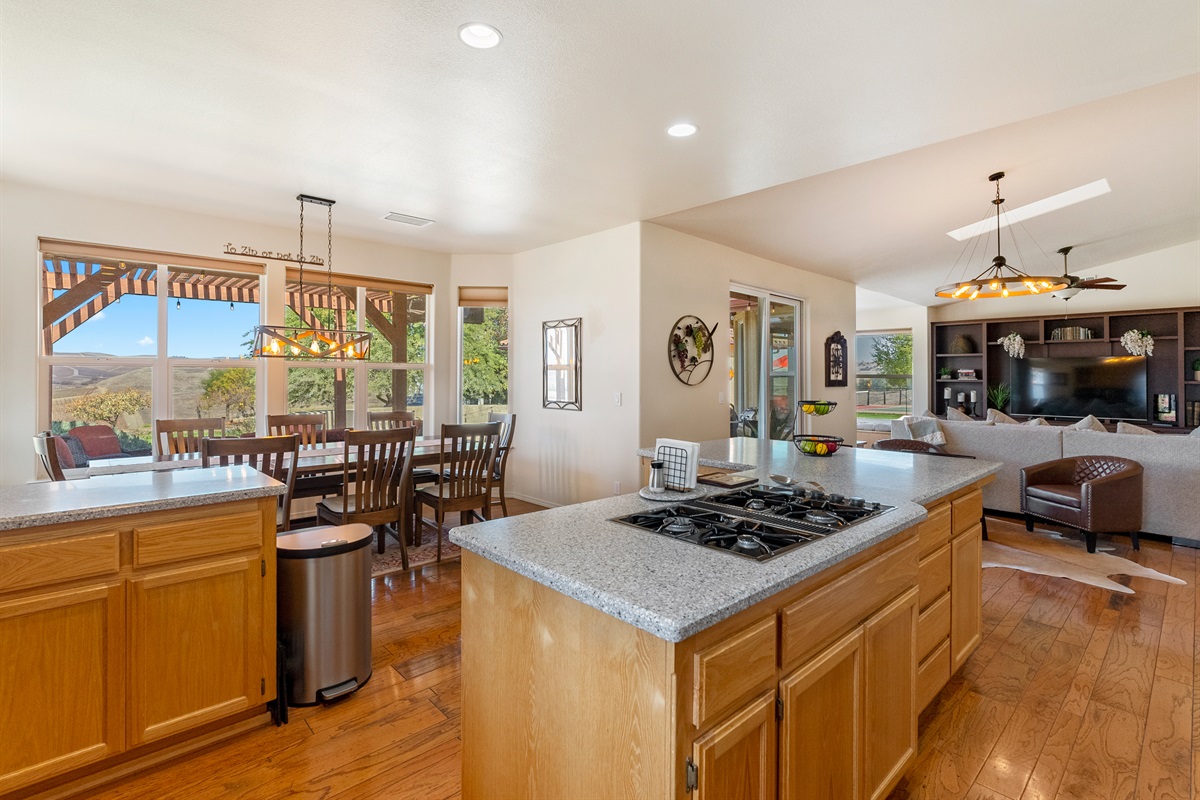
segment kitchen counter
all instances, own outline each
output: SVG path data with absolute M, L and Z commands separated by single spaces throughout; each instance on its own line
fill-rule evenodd
M 83 480 L 35 483 L 0 488 L 0 531 L 99 519 L 130 514 L 175 509 L 279 495 L 287 491 L 284 485 L 247 466 L 207 468 L 101 476 Z
M 450 532 L 451 541 L 500 565 L 669 642 L 679 642 L 914 525 L 927 517 L 924 505 L 986 479 L 1001 468 L 997 463 L 845 448 L 829 458 L 803 457 L 790 442 L 761 442 L 749 438 L 702 443 L 701 464 L 752 473 L 767 484 L 772 473 L 818 483 L 826 491 L 895 505 L 896 509 L 763 563 L 675 541 L 613 522 L 611 518 L 662 506 L 632 494 L 463 527 Z M 712 494 L 728 490 L 715 487 L 701 487 Z

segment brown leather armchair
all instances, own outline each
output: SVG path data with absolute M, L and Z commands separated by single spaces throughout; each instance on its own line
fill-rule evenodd
M 1098 455 L 1064 458 L 1021 469 L 1021 506 L 1028 530 L 1032 531 L 1035 517 L 1073 527 L 1085 535 L 1088 553 L 1095 553 L 1097 533 L 1129 533 L 1135 550 L 1140 549 L 1138 534 L 1142 524 L 1143 496 L 1143 468 L 1137 462 L 1119 457 Z

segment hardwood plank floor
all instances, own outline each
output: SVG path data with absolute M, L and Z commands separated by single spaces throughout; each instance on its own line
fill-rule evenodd
M 984 570 L 984 642 L 921 718 L 919 759 L 891 797 L 936 800 L 1043 800 L 1077 798 L 1192 799 L 1200 763 L 1200 638 L 1197 634 L 1196 551 L 1147 541 L 1133 559 L 1188 581 L 1185 587 L 1133 579 L 1136 595 L 1128 596 L 1060 579 L 995 568 Z M 369 683 L 349 700 L 326 708 L 293 709 L 289 726 L 262 728 L 198 754 L 114 785 L 95 795 L 106 800 L 137 798 L 453 798 L 461 796 L 459 562 L 448 562 L 373 580 L 375 673 Z M 510 500 L 510 509 L 520 514 L 537 508 Z M 1116 539 L 1116 554 L 1129 555 L 1127 545 Z

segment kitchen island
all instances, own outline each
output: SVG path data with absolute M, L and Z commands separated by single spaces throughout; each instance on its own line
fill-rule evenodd
M 995 463 L 846 449 L 829 458 L 804 458 L 789 443 L 724 440 L 702 445 L 701 461 L 728 469 L 743 467 L 766 484 L 773 473 L 820 484 L 824 490 L 893 505 L 894 509 L 767 561 L 754 561 L 617 524 L 610 519 L 660 505 L 631 494 L 457 529 L 450 537 L 463 548 L 463 797 L 757 797 L 782 797 L 881 798 L 894 786 L 915 756 L 917 713 L 979 644 L 981 487 L 1000 466 Z
M 246 466 L 100 477 L 77 481 L 37 483 L 0 489 L 0 792 L 78 791 L 262 723 L 267 702 L 275 699 L 275 514 L 283 485 Z

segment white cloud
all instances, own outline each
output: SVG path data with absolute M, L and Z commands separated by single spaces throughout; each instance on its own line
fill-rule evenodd
M 148 336 L 144 336 L 142 339 L 138 340 L 137 344 L 144 347 L 148 347 L 154 345 L 154 340 Z

